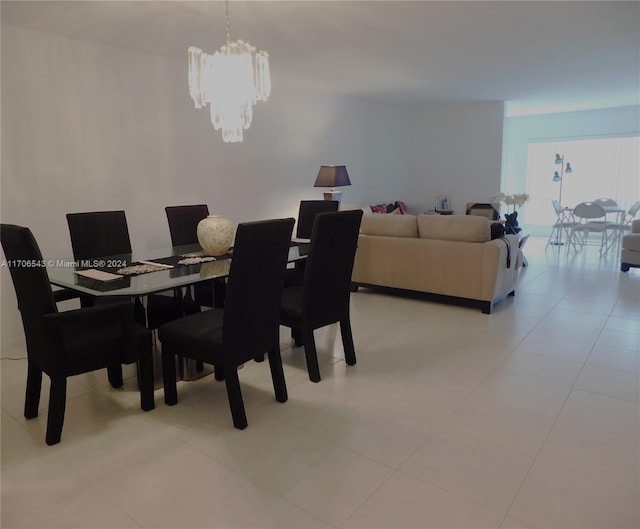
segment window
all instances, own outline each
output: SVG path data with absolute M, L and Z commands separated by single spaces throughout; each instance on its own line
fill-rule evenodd
M 530 143 L 528 149 L 527 178 L 527 192 L 531 197 L 522 215 L 522 221 L 529 226 L 551 226 L 556 218 L 552 205 L 552 200 L 559 200 L 561 183 L 562 185 L 562 206 L 572 207 L 583 201 L 592 201 L 599 198 L 612 198 L 622 207 L 626 209 L 640 198 L 640 136 L 622 137 L 536 143 Z M 562 182 L 553 181 L 554 171 L 561 172 L 560 165 L 554 164 L 556 152 L 564 156 L 564 163 L 570 162 L 573 171 L 563 176 Z

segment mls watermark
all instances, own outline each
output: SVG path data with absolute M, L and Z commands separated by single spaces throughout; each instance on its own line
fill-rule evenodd
M 61 259 L 36 260 L 22 259 L 5 260 L 0 261 L 0 267 L 19 268 L 109 268 L 119 268 L 127 266 L 126 259 L 89 259 L 76 261 Z

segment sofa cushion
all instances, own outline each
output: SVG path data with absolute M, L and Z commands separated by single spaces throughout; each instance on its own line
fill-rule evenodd
M 360 232 L 364 234 L 369 235 L 404 237 L 409 237 L 418 238 L 418 230 L 415 215 L 365 215 L 362 219 Z
M 427 239 L 443 240 L 467 242 L 485 242 L 491 240 L 490 228 L 490 224 L 487 218 L 471 215 L 452 215 L 448 216 L 434 215 L 419 215 L 417 218 L 417 225 L 420 238 Z

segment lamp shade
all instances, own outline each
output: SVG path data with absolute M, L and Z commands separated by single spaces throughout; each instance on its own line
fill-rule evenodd
M 345 166 L 337 166 L 329 165 L 325 166 L 321 166 L 314 184 L 314 187 L 329 187 L 331 188 L 336 187 L 349 186 L 351 183 Z

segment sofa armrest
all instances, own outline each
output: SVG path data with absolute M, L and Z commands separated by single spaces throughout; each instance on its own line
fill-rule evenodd
M 519 248 L 519 241 L 517 235 L 506 235 L 504 238 L 496 239 L 483 244 L 482 265 L 482 293 L 483 299 L 494 299 L 505 293 L 512 291 L 515 286 L 515 271 L 520 251 Z

